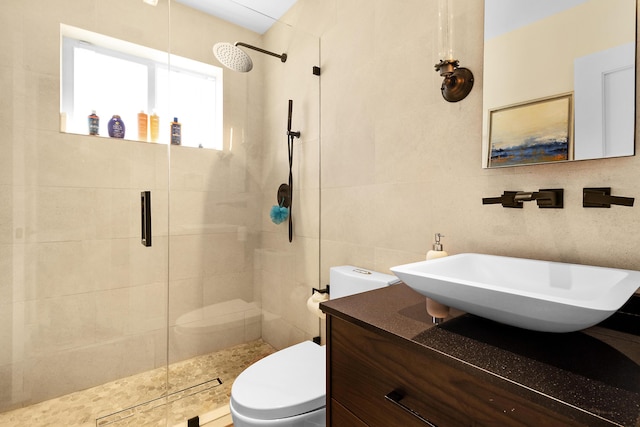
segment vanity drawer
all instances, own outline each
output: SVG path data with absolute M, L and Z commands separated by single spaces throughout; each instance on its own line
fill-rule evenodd
M 433 425 L 439 427 L 470 426 L 572 426 L 583 425 L 509 392 L 495 385 L 479 379 L 449 362 L 445 357 L 425 348 L 418 349 L 389 340 L 380 335 L 338 318 L 331 317 L 328 352 L 330 366 L 329 393 L 331 397 L 331 422 L 333 426 L 340 426 L 333 418 L 334 399 L 369 426 L 423 426 Z M 395 399 L 399 404 L 391 402 Z
M 331 417 L 332 423 L 330 424 L 334 426 L 347 427 L 367 427 L 367 425 L 352 413 L 339 403 L 332 398 L 330 405 L 331 405 Z

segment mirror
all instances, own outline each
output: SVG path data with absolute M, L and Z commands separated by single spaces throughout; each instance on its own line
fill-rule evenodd
M 485 0 L 483 127 L 483 167 L 492 168 L 634 155 L 635 113 L 636 0 L 499 0 Z

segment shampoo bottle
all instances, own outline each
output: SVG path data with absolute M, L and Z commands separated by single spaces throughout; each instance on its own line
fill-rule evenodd
M 138 113 L 138 139 L 141 141 L 146 142 L 147 140 L 148 118 L 147 114 L 143 111 L 140 111 L 140 113 Z
M 449 307 L 429 298 L 426 298 L 426 306 L 428 314 L 432 317 L 432 321 L 437 324 L 449 315 Z M 443 246 L 440 241 L 440 237 L 446 237 L 437 232 L 435 235 L 435 242 L 433 245 L 433 249 L 428 251 L 426 255 L 426 261 L 448 256 L 447 252 L 443 250 Z
M 113 116 L 108 123 L 108 133 L 110 137 L 115 138 L 125 138 L 125 132 L 126 128 L 124 123 L 119 115 L 113 115 Z
M 155 110 L 152 115 L 150 117 L 150 138 L 152 142 L 158 142 L 159 132 L 159 117 L 156 113 Z
M 181 125 L 178 121 L 178 119 L 174 117 L 174 121 L 171 124 L 171 144 L 174 145 L 181 145 Z
M 88 123 L 89 135 L 98 135 L 99 133 L 99 116 L 97 115 L 95 110 L 92 110 L 92 112 L 88 117 Z

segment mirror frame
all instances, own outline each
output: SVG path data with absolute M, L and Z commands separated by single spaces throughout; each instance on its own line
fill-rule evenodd
M 551 15 L 536 11 L 540 2 L 530 2 L 524 9 L 522 1 L 514 5 L 512 0 L 485 0 L 485 31 L 482 157 L 482 168 L 499 168 L 635 155 L 635 131 L 637 52 L 637 0 L 629 0 L 625 7 L 612 8 L 608 0 L 566 0 L 571 6 Z M 518 144 L 513 151 L 525 154 L 521 162 L 513 158 L 515 164 L 491 165 L 490 137 L 494 131 L 492 117 L 501 114 L 503 121 L 510 113 L 528 109 L 529 117 L 548 101 L 571 93 L 567 118 L 554 117 L 537 137 L 559 136 L 556 143 L 540 144 L 550 154 L 549 160 L 537 161 L 534 156 L 526 157 L 524 150 L 532 144 L 521 136 L 522 145 Z M 585 90 L 585 83 L 574 84 L 575 69 L 592 71 L 592 63 L 579 64 L 594 56 L 590 50 L 612 51 L 624 43 L 629 44 L 621 54 L 626 62 L 625 83 L 614 102 L 596 101 L 589 92 L 598 92 L 594 89 Z M 614 143 L 609 154 L 591 154 L 604 145 L 603 137 L 589 143 L 596 148 L 590 152 L 575 146 L 585 139 L 584 134 L 606 135 L 608 141 L 625 141 L 625 146 L 620 148 Z M 604 115 L 611 105 L 626 105 L 610 117 L 624 117 L 624 124 L 592 126 L 585 131 L 582 122 L 592 123 L 593 114 Z M 610 23 L 616 22 L 616 34 L 606 39 L 593 30 L 593 25 L 584 22 L 584 16 L 590 16 L 605 28 L 611 28 Z M 495 20 L 490 3 L 500 4 L 500 13 L 506 14 L 499 20 L 504 28 L 503 34 L 489 28 Z M 574 22 L 587 30 L 581 32 L 568 31 L 565 25 L 557 24 Z M 508 8 L 520 10 L 529 22 L 511 16 Z M 547 28 L 546 35 L 533 37 L 533 29 Z M 560 134 L 546 130 L 568 125 L 569 129 Z M 549 60 L 537 58 L 531 53 L 540 49 Z M 619 64 L 607 59 L 606 66 L 620 70 Z M 556 152 L 563 141 L 566 153 L 563 157 Z M 619 23 L 627 20 L 627 30 L 618 31 Z M 629 79 L 633 79 L 634 91 L 628 91 Z M 503 125 L 504 129 L 517 123 L 505 121 Z M 561 8 L 554 0 L 546 3 Z M 532 49 L 532 40 L 538 45 L 538 49 Z M 557 43 L 563 37 L 568 43 Z M 633 16 L 629 16 L 629 8 L 633 8 Z M 567 54 L 569 48 L 578 49 Z M 602 29 L 608 35 L 613 32 Z M 585 33 L 593 33 L 590 39 Z M 563 60 L 566 65 L 561 69 Z M 587 108 L 594 111 L 585 112 Z

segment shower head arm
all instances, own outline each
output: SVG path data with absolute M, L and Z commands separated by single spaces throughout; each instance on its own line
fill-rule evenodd
M 287 59 L 287 55 L 286 53 L 280 54 L 282 55 L 278 54 L 247 44 L 242 42 L 237 42 L 236 41 L 235 46 L 242 46 L 262 53 L 276 57 L 281 59 L 281 62 L 285 63 Z

